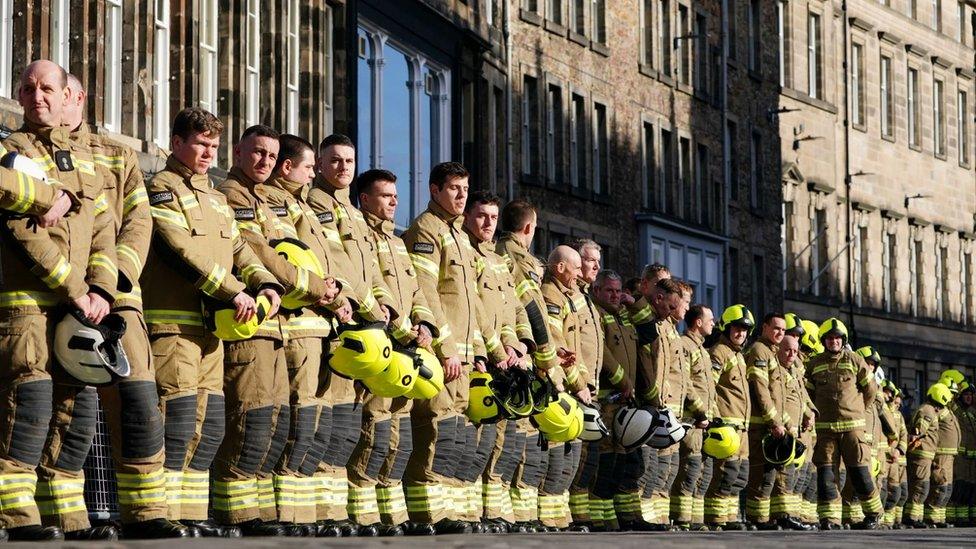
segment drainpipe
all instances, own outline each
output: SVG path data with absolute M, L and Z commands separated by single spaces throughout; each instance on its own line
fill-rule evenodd
M 849 43 L 850 25 L 848 9 L 848 1 L 844 0 L 842 4 L 843 24 L 843 37 L 844 59 L 843 63 L 844 95 L 844 180 L 846 196 L 845 220 L 846 228 L 848 317 L 848 326 L 851 333 L 855 333 L 855 320 L 853 286 L 853 241 L 852 212 L 853 208 L 852 197 L 851 153 L 850 136 L 851 129 L 850 110 L 850 78 L 849 71 L 850 64 Z
M 515 198 L 515 183 L 513 131 L 513 97 L 512 74 L 512 47 L 511 24 L 511 2 L 504 2 L 504 25 L 503 29 L 505 48 L 506 107 L 507 113 L 505 127 L 505 133 L 507 153 L 507 197 L 509 201 Z
M 723 155 L 723 181 L 729 181 L 733 185 L 738 182 L 731 182 L 727 159 L 731 157 L 731 144 L 727 130 L 728 118 L 728 56 L 727 31 L 729 23 L 729 5 L 728 0 L 722 0 L 721 7 L 720 37 L 721 49 L 721 104 Z M 730 236 L 730 216 L 729 211 L 731 199 L 731 185 L 723 185 L 724 203 L 722 228 L 725 235 Z M 733 284 L 739 283 L 730 279 L 732 269 L 725 269 L 728 274 L 725 286 L 725 293 L 728 294 Z M 729 261 L 729 250 L 730 246 L 727 240 L 724 246 L 725 263 Z M 723 295 L 723 300 L 728 302 L 730 295 Z

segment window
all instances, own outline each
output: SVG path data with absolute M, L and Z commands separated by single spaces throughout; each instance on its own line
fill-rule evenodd
M 64 68 L 66 71 L 70 72 L 70 34 L 71 4 L 70 0 L 51 0 L 50 5 L 50 60 Z
M 523 81 L 522 124 L 522 165 L 524 174 L 539 176 L 539 141 L 540 135 L 539 118 L 540 114 L 538 80 L 533 77 L 526 75 Z
M 692 222 L 710 224 L 712 208 L 712 198 L 710 197 L 709 174 L 709 151 L 707 146 L 701 143 L 696 143 L 695 178 L 691 193 L 691 205 L 692 209 L 691 218 Z
M 607 44 L 606 19 L 606 0 L 593 0 L 592 7 L 592 21 L 593 27 L 592 38 L 596 43 L 603 44 Z
M 559 25 L 563 25 L 563 0 L 548 0 L 547 13 L 548 19 L 553 23 Z
M 910 311 L 912 315 L 919 315 L 923 300 L 922 297 L 923 275 L 922 270 L 923 266 L 922 259 L 922 248 L 916 239 L 913 234 L 909 241 L 910 275 Z
M 946 128 L 944 107 L 945 103 L 944 90 L 944 82 L 940 80 L 934 80 L 933 85 L 933 125 L 934 151 L 936 156 L 944 157 L 946 153 Z
M 121 111 L 122 90 L 121 86 L 122 64 L 122 0 L 107 0 L 105 5 L 106 11 L 104 50 L 104 126 L 111 132 L 121 133 Z
M 763 181 L 762 173 L 763 169 L 762 160 L 762 138 L 759 132 L 753 131 L 751 136 L 750 147 L 750 207 L 759 210 L 762 206 L 761 196 Z
M 570 0 L 570 22 L 573 32 L 584 37 L 586 35 L 585 16 L 585 4 L 587 0 Z
M 821 208 L 815 210 L 815 215 L 812 220 L 810 234 L 812 245 L 810 264 L 811 287 L 814 295 L 821 296 L 827 296 L 830 289 L 829 261 L 827 231 L 828 227 L 826 210 Z
M 677 32 L 680 36 L 679 45 L 679 78 L 680 82 L 686 85 L 690 83 L 690 48 L 689 44 L 690 40 L 689 36 L 690 21 L 688 7 L 683 5 L 679 5 L 678 10 L 678 27 Z
M 735 0 L 727 0 L 728 11 L 728 15 L 726 18 L 727 24 L 726 41 L 727 55 L 729 59 L 733 60 L 737 58 L 737 13 Z
M 169 65 L 170 42 L 169 27 L 169 0 L 155 0 L 154 27 L 154 46 L 153 97 L 153 140 L 160 148 L 169 148 L 170 128 L 169 103 L 170 92 L 169 85 L 170 74 Z
M 676 204 L 676 197 L 673 191 L 674 186 L 675 166 L 675 160 L 673 134 L 670 131 L 662 130 L 660 143 L 661 149 L 661 177 L 660 184 L 662 189 L 663 195 L 662 205 L 664 209 L 665 213 L 675 214 L 677 209 Z
M 218 34 L 217 30 L 218 22 L 218 0 L 201 0 L 200 5 L 200 15 L 199 19 L 200 41 L 199 102 L 200 107 L 214 113 L 218 112 L 217 100 L 218 60 L 217 54 Z
M 655 185 L 656 179 L 656 172 L 657 166 L 655 160 L 655 130 L 652 124 L 644 122 L 643 127 L 642 173 L 644 182 L 645 202 L 645 206 L 652 210 L 656 210 L 660 208 L 658 190 Z
M 246 23 L 246 34 L 247 38 L 245 63 L 245 123 L 249 126 L 259 123 L 260 77 L 260 57 L 261 45 L 260 40 L 261 36 L 260 29 L 260 0 L 247 0 Z
M 524 0 L 523 4 L 524 10 L 530 12 L 535 13 L 539 13 L 539 4 L 538 0 Z
M 761 9 L 760 0 L 750 0 L 748 11 L 748 23 L 749 57 L 748 62 L 750 70 L 760 72 L 761 68 L 761 44 L 762 40 L 761 27 Z
M 957 15 L 956 40 L 964 44 L 966 43 L 965 37 L 966 35 L 966 15 L 965 3 L 963 0 L 959 0 L 957 3 Z
M 368 46 L 358 62 L 361 85 L 357 86 L 359 112 L 366 108 L 368 115 L 358 117 L 357 135 L 359 140 L 360 169 L 378 168 L 387 169 L 398 175 L 397 185 L 399 200 L 395 221 L 397 228 L 405 228 L 413 218 L 425 208 L 429 200 L 428 179 L 431 167 L 452 157 L 450 137 L 452 92 L 450 71 L 420 50 L 415 49 L 367 21 L 360 20 L 359 34 Z
M 286 84 L 287 102 L 286 128 L 289 133 L 298 134 L 300 101 L 299 96 L 300 74 L 300 63 L 301 59 L 300 49 L 301 45 L 299 32 L 300 24 L 300 5 L 298 0 L 288 0 L 288 10 L 286 17 L 287 71 L 287 80 Z
M 883 276 L 882 280 L 883 292 L 883 307 L 886 312 L 894 312 L 898 309 L 896 304 L 897 296 L 897 237 L 885 228 L 882 233 L 882 250 Z
M 865 93 L 863 51 L 863 45 L 856 43 L 852 43 L 851 75 L 851 87 L 853 91 L 851 98 L 852 121 L 854 125 L 864 126 L 865 122 Z
M 970 152 L 968 104 L 968 94 L 960 89 L 957 93 L 957 120 L 959 163 L 964 165 L 968 165 Z
M 609 155 L 609 135 L 607 106 L 599 103 L 594 103 L 594 141 L 593 158 L 594 170 L 593 191 L 597 194 L 609 194 L 609 172 L 610 168 Z
M 491 161 L 490 178 L 492 189 L 496 192 L 504 193 L 506 189 L 507 174 L 506 135 L 505 131 L 507 116 L 505 97 L 505 92 L 501 87 L 492 86 L 492 112 L 490 118 L 493 124 L 492 131 L 493 138 L 492 143 L 494 149 L 490 155 Z
M 908 15 L 912 18 L 918 20 L 918 4 L 917 0 L 908 0 Z
M 708 32 L 707 19 L 705 15 L 701 13 L 697 13 L 695 17 L 695 26 L 693 34 L 695 42 L 694 54 L 694 85 L 696 90 L 707 94 L 709 89 L 708 78 Z
M 730 246 L 729 251 L 728 267 L 729 285 L 731 302 L 735 303 L 741 301 L 741 288 L 739 260 L 739 249 Z
M 948 259 L 948 250 L 947 246 L 939 246 L 939 250 L 936 256 L 936 293 L 938 301 L 937 308 L 937 318 L 944 321 L 950 314 L 950 301 L 948 287 L 949 272 Z
M 962 279 L 962 287 L 964 295 L 963 307 L 961 321 L 965 324 L 971 324 L 973 321 L 973 314 L 974 296 L 972 278 L 972 264 L 973 258 L 971 253 L 963 252 L 962 257 L 961 273 Z
M 862 307 L 870 304 L 868 297 L 869 270 L 868 229 L 867 227 L 859 227 L 857 241 L 857 268 L 858 272 L 855 281 L 855 297 L 857 306 Z
M 673 45 L 672 41 L 671 22 L 670 0 L 659 0 L 660 36 L 661 63 L 660 70 L 669 78 L 673 76 L 671 60 Z
M 789 86 L 791 81 L 790 76 L 790 64 L 791 56 L 789 50 L 789 15 L 788 6 L 790 5 L 783 1 L 776 1 L 777 17 L 778 45 L 779 75 L 779 82 L 780 86 L 785 87 Z
M 725 157 L 725 172 L 727 180 L 726 183 L 730 190 L 730 200 L 737 201 L 739 197 L 738 163 L 737 159 L 738 147 L 737 123 L 727 120 L 725 129 L 726 133 L 725 141 L 728 145 L 729 149 Z
M 754 255 L 752 273 L 753 277 L 752 284 L 753 303 L 756 308 L 755 318 L 762 318 L 766 313 L 765 300 L 766 288 L 764 257 L 760 255 Z
M 918 93 L 918 70 L 909 67 L 908 71 L 907 94 L 907 105 L 909 145 L 913 147 L 920 147 L 920 123 Z
M 12 58 L 13 42 L 13 6 L 14 0 L 0 0 L 0 96 L 5 97 L 12 97 L 13 92 L 12 88 L 13 74 Z
M 819 14 L 811 13 L 808 16 L 808 93 L 811 98 L 821 99 L 823 94 L 822 69 L 821 65 L 823 61 L 822 55 L 821 19 Z
M 782 244 L 783 272 L 783 276 L 782 287 L 787 291 L 796 290 L 796 273 L 795 268 L 796 256 L 794 247 L 796 230 L 794 216 L 794 202 L 783 202 L 783 226 L 781 240 Z
M 642 0 L 641 5 L 642 12 L 641 15 L 641 63 L 647 66 L 653 66 L 653 47 L 654 43 L 653 20 L 654 0 Z
M 587 180 L 587 146 L 586 101 L 584 97 L 577 94 L 572 94 L 572 109 L 570 113 L 570 145 L 571 149 L 570 154 L 571 185 L 576 188 L 585 187 Z
M 941 0 L 932 0 L 932 28 L 940 33 L 942 30 L 942 4 Z
M 674 191 L 680 205 L 678 212 L 679 216 L 685 219 L 691 219 L 692 199 L 693 192 L 691 188 L 693 179 L 692 178 L 693 173 L 691 143 L 690 139 L 685 137 L 679 137 L 678 184 Z
M 548 88 L 548 105 L 546 146 L 547 172 L 548 180 L 552 183 L 563 183 L 563 150 L 564 132 L 562 94 L 561 88 L 551 84 Z
M 894 104 L 892 78 L 892 63 L 891 58 L 885 56 L 881 56 L 880 61 L 880 96 L 881 132 L 882 136 L 890 138 L 894 137 Z

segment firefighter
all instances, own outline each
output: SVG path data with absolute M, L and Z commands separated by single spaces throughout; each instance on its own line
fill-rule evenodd
M 718 342 L 710 349 L 713 377 L 716 381 L 716 407 L 722 423 L 738 430 L 741 440 L 738 453 L 727 459 L 714 461 L 712 478 L 705 494 L 704 512 L 706 524 L 714 529 L 729 530 L 742 530 L 746 527 L 739 521 L 739 494 L 744 486 L 741 480 L 740 470 L 748 471 L 749 463 L 748 427 L 751 410 L 751 405 L 746 364 L 741 350 L 755 323 L 752 313 L 743 305 L 738 304 L 726 308 L 721 317 L 719 328 L 721 335 Z
M 583 355 L 580 312 L 577 308 L 578 281 L 582 268 L 580 254 L 570 246 L 559 245 L 550 253 L 542 286 L 542 294 L 545 299 L 551 335 L 557 347 L 568 349 L 577 359 L 573 366 L 566 369 L 563 376 L 550 371 L 551 378 L 559 390 L 574 394 L 581 401 L 588 404 L 593 400 L 586 383 L 585 373 L 588 369 L 581 359 Z M 568 491 L 576 474 L 579 463 L 581 445 L 579 441 L 564 443 L 549 443 L 549 459 L 545 475 L 540 486 L 539 497 L 539 520 L 550 530 L 570 528 L 570 521 L 565 508 L 568 504 Z
M 348 469 L 350 482 L 360 488 L 374 486 L 377 493 L 378 513 L 383 526 L 379 530 L 381 535 L 395 535 L 397 528 L 409 535 L 432 535 L 436 533 L 432 524 L 410 522 L 401 478 L 412 450 L 412 433 L 410 412 L 414 402 L 407 397 L 387 398 L 368 395 L 364 403 L 364 434 L 350 461 Z M 428 307 L 426 298 L 418 285 L 417 276 L 405 243 L 394 233 L 398 195 L 395 174 L 385 170 L 368 170 L 357 178 L 360 208 L 371 231 L 371 237 L 376 246 L 379 264 L 396 309 L 403 312 L 394 324 L 393 335 L 402 344 L 414 344 L 429 349 L 435 337 L 439 334 L 432 310 Z
M 959 383 L 965 381 L 960 374 L 959 381 L 944 375 L 940 379 L 941 383 L 945 384 L 949 387 L 952 398 L 947 406 L 939 410 L 936 455 L 932 462 L 931 481 L 931 486 L 923 514 L 925 523 L 930 526 L 942 528 L 946 527 L 946 507 L 949 501 L 953 487 L 953 473 L 954 461 L 958 452 L 962 436 L 960 424 L 954 411 L 952 401 L 957 397 L 959 390 Z
M 786 383 L 786 394 L 784 408 L 784 416 L 793 419 L 791 434 L 806 447 L 801 464 L 788 465 L 784 472 L 778 473 L 777 483 L 785 480 L 789 492 L 770 499 L 771 511 L 770 516 L 784 528 L 798 530 L 811 530 L 816 519 L 806 520 L 804 509 L 803 496 L 808 486 L 811 456 L 813 451 L 810 436 L 814 429 L 816 410 L 806 388 L 805 368 L 802 358 L 804 353 L 802 339 L 807 334 L 803 323 L 795 313 L 785 314 L 786 328 L 784 339 L 791 338 L 796 340 L 797 348 L 796 353 L 786 352 L 793 347 L 792 341 L 788 343 L 785 351 L 782 342 L 780 352 L 787 353 L 780 357 L 780 364 L 785 365 Z M 783 362 L 783 358 L 791 358 L 791 362 Z
M 627 316 L 626 305 L 633 303 L 633 297 L 623 291 L 621 276 L 614 271 L 602 270 L 592 284 L 592 295 L 600 313 L 604 340 L 603 363 L 599 371 L 600 380 L 598 394 L 602 418 L 607 425 L 612 424 L 614 416 L 624 402 L 632 398 L 638 360 L 637 334 Z M 595 531 L 615 531 L 619 529 L 619 519 L 633 523 L 639 516 L 639 484 L 644 465 L 640 451 L 627 452 L 613 437 L 605 437 L 599 443 L 597 465 L 588 500 Z
M 224 528 L 208 518 L 210 477 L 209 468 L 225 434 L 223 343 L 201 313 L 201 300 L 211 308 L 233 308 L 233 320 L 239 323 L 250 322 L 260 311 L 254 295 L 268 301 L 267 317 L 275 314 L 282 288 L 245 242 L 223 195 L 212 187 L 206 173 L 216 155 L 223 126 L 215 116 L 199 107 L 182 110 L 174 119 L 170 155 L 164 168 L 147 185 L 154 225 L 152 244 L 144 273 L 145 309 L 166 431 L 167 498 L 170 518 L 180 520 L 204 536 L 240 536 L 240 528 Z
M 680 444 L 678 472 L 671 490 L 670 510 L 672 520 L 681 530 L 704 530 L 704 489 L 709 484 L 712 473 L 712 458 L 702 454 L 704 429 L 695 428 L 690 430 Z M 686 420 L 691 420 L 690 415 L 699 412 L 710 418 L 716 417 L 715 388 L 712 372 L 710 355 L 704 345 L 705 340 L 711 336 L 715 322 L 711 309 L 701 303 L 690 307 L 684 318 L 686 329 L 679 342 L 686 369 L 690 374 L 693 391 L 697 398 L 689 402 Z
M 328 239 L 340 246 L 332 246 L 337 255 L 336 262 L 345 266 L 345 274 L 351 283 L 366 287 L 356 312 L 363 320 L 370 321 L 377 316 L 378 309 L 381 321 L 388 322 L 398 313 L 392 309 L 388 291 L 378 269 L 375 250 L 369 236 L 370 231 L 360 211 L 350 204 L 350 189 L 356 170 L 356 150 L 351 140 L 342 134 L 327 136 L 319 145 L 316 177 L 308 194 L 307 199 Z M 335 375 L 330 377 L 328 399 L 332 406 L 331 413 L 333 427 L 325 458 L 320 465 L 320 474 L 329 479 L 326 488 L 329 501 L 325 504 L 328 518 L 341 527 L 344 535 L 376 536 L 379 532 L 375 526 L 359 524 L 350 520 L 349 507 L 355 516 L 358 509 L 371 509 L 377 506 L 375 492 L 352 490 L 352 506 L 347 506 L 350 494 L 346 466 L 359 440 L 360 432 L 350 426 L 362 426 L 362 408 L 356 404 L 357 390 L 352 380 Z
M 474 439 L 474 427 L 463 414 L 467 406 L 469 382 L 468 374 L 475 364 L 473 341 L 477 320 L 475 255 L 462 228 L 462 216 L 468 192 L 468 172 L 461 164 L 450 162 L 436 165 L 431 171 L 429 188 L 432 197 L 427 210 L 415 219 L 403 236 L 417 273 L 418 281 L 436 320 L 439 334 L 434 343 L 434 350 L 444 367 L 446 388 L 431 400 L 415 402 L 411 415 L 414 445 L 405 474 L 408 515 L 416 522 L 434 524 L 438 534 L 472 532 L 471 524 L 463 521 L 465 514 L 453 502 L 466 500 L 462 481 L 457 476 L 459 465 L 470 461 L 473 449 L 462 441 Z
M 288 338 L 285 350 L 290 385 L 291 427 L 281 462 L 282 471 L 277 473 L 276 500 L 294 500 L 294 524 L 316 524 L 315 531 L 320 538 L 352 534 L 352 526 L 332 520 L 333 500 L 336 484 L 329 471 L 323 471 L 320 465 L 330 444 L 332 425 L 331 373 L 323 364 L 323 342 L 332 335 L 332 321 L 350 322 L 353 314 L 352 304 L 372 300 L 372 290 L 345 278 L 336 278 L 337 286 L 341 286 L 338 297 L 323 308 L 309 298 L 291 300 L 282 318 Z M 322 274 L 343 273 L 347 265 L 339 260 L 345 256 L 341 242 L 328 238 L 318 219 L 326 214 L 315 215 L 307 200 L 315 170 L 314 147 L 303 138 L 292 135 L 281 135 L 279 153 L 273 178 L 261 186 L 266 204 L 280 213 L 282 207 L 290 215 L 276 217 L 283 226 L 290 221 L 297 238 L 279 242 L 278 247 L 297 244 L 311 255 L 311 266 L 307 271 L 319 270 Z M 373 309 L 359 314 L 369 321 L 382 319 L 382 314 L 377 304 Z
M 815 528 L 819 526 L 817 511 L 817 492 L 816 467 L 813 463 L 812 456 L 816 441 L 816 428 L 811 428 L 801 434 L 801 441 L 808 450 L 808 454 L 801 468 L 798 488 L 802 488 L 801 517 L 804 523 Z M 822 351 L 822 345 L 819 340 L 819 326 L 813 321 L 804 319 L 800 321 L 804 332 L 800 338 L 800 353 L 797 367 L 803 372 L 803 385 L 804 397 L 809 403 L 810 408 L 815 410 L 806 387 L 807 370 L 806 365 L 812 357 Z
M 767 462 L 763 450 L 764 438 L 768 436 L 781 439 L 795 430 L 793 420 L 785 414 L 789 363 L 780 363 L 777 357 L 778 347 L 785 336 L 786 324 L 785 316 L 780 313 L 768 313 L 763 320 L 760 337 L 752 344 L 745 355 L 752 407 L 749 425 L 750 461 L 746 501 L 746 519 L 763 530 L 778 529 L 782 526 L 770 520 L 770 498 L 774 495 L 781 500 L 786 493 L 786 488 L 777 465 Z
M 879 482 L 887 482 L 887 492 L 884 501 L 885 513 L 883 523 L 888 528 L 894 527 L 898 513 L 898 504 L 902 497 L 902 479 L 905 473 L 903 461 L 907 451 L 908 435 L 904 418 L 900 412 L 896 401 L 900 400 L 900 391 L 892 381 L 886 380 L 883 385 L 883 390 L 886 406 L 894 424 L 893 427 L 897 434 L 896 439 L 890 443 L 885 457 L 888 462 L 887 474 Z
M 956 526 L 971 526 L 973 522 L 972 506 L 976 495 L 976 470 L 973 465 L 976 461 L 976 412 L 974 412 L 974 388 L 970 382 L 964 381 L 959 396 L 955 402 L 953 408 L 961 427 L 962 437 L 958 453 L 954 462 L 954 476 L 956 484 L 953 488 L 954 513 L 952 517 Z
M 97 399 L 94 389 L 73 384 L 64 372 L 52 368 L 51 362 L 54 325 L 61 319 L 54 309 L 59 306 L 75 307 L 90 321 L 98 323 L 108 312 L 118 288 L 113 218 L 98 206 L 104 203 L 104 176 L 95 169 L 92 150 L 70 141 L 68 129 L 62 127 L 64 107 L 70 95 L 66 72 L 51 61 L 39 60 L 28 65 L 20 75 L 19 100 L 24 110 L 24 125 L 0 144 L 0 157 L 12 150 L 34 161 L 49 180 L 56 180 L 78 200 L 78 212 L 47 228 L 35 227 L 31 216 L 6 219 L 0 254 L 5 285 L 0 296 L 0 323 L 5 335 L 0 344 L 0 354 L 7 365 L 3 375 L 5 443 L 0 460 L 0 526 L 12 540 L 117 539 L 117 530 L 111 526 L 90 528 L 83 495 L 84 476 L 82 466 L 94 436 Z M 30 207 L 26 200 L 12 208 L 26 212 Z
M 871 476 L 871 448 L 865 439 L 865 407 L 873 403 L 877 389 L 871 368 L 861 356 L 844 348 L 848 338 L 847 327 L 839 320 L 831 317 L 820 326 L 819 337 L 826 350 L 812 359 L 808 365 L 807 385 L 819 413 L 816 424 L 818 438 L 813 457 L 818 470 L 818 509 L 823 529 L 838 529 L 841 521 L 841 505 L 837 482 L 839 465 L 843 462 L 854 489 L 854 493 L 859 499 L 866 518 L 856 526 L 861 529 L 877 529 L 882 509 L 877 487 Z
M 929 496 L 932 483 L 931 473 L 939 442 L 939 434 L 942 412 L 953 398 L 949 387 L 942 383 L 935 383 L 928 388 L 925 400 L 914 413 L 908 431 L 909 437 L 907 467 L 908 473 L 908 499 L 905 505 L 902 523 L 911 528 L 925 528 L 927 524 L 923 522 L 925 502 Z
M 111 311 L 125 319 L 126 327 L 122 340 L 131 370 L 130 376 L 115 385 L 99 389 L 99 398 L 111 434 L 111 449 L 117 481 L 117 491 L 124 537 L 128 539 L 146 539 L 190 536 L 186 526 L 168 520 L 165 486 L 163 427 L 148 336 L 143 317 L 139 279 L 149 250 L 152 222 L 144 180 L 134 150 L 92 133 L 83 119 L 88 96 L 76 76 L 68 74 L 71 95 L 64 113 L 64 125 L 72 129 L 71 140 L 92 151 L 95 167 L 103 173 L 108 210 L 114 215 L 117 228 L 116 243 L 119 277 L 118 292 Z
M 535 346 L 531 353 L 533 365 L 538 376 L 545 378 L 550 371 L 561 377 L 563 368 L 571 367 L 577 357 L 566 348 L 556 348 L 547 320 L 547 307 L 541 292 L 541 284 L 544 268 L 538 259 L 530 253 L 537 223 L 537 213 L 535 207 L 525 200 L 517 199 L 506 204 L 502 211 L 500 225 L 503 232 L 496 246 L 496 251 L 506 262 L 515 283 L 516 296 L 525 309 Z M 518 446 L 524 449 L 518 459 L 510 492 L 513 505 L 513 512 L 518 528 L 533 531 L 544 531 L 546 527 L 539 522 L 538 489 L 547 469 L 548 454 L 542 450 L 541 435 L 528 418 L 516 422 Z

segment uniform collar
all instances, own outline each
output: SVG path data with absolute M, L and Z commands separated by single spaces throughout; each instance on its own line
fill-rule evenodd
M 479 240 L 477 236 L 470 232 L 462 223 L 462 229 L 469 238 L 472 247 L 482 256 L 486 256 L 489 251 L 494 249 L 494 243 L 490 241 L 483 242 Z
M 171 154 L 167 159 L 166 164 L 166 168 L 180 176 L 192 186 L 200 190 L 210 190 L 210 182 L 209 177 L 205 174 L 197 174 L 192 170 L 186 166 Z
M 83 122 L 70 133 L 71 138 L 76 142 L 86 147 L 90 147 L 91 143 L 92 135 L 90 128 L 87 123 Z
M 685 335 L 689 337 L 694 343 L 700 346 L 704 343 L 704 336 L 697 332 L 686 330 Z
M 257 183 L 250 179 L 238 166 L 233 166 L 228 173 L 227 179 L 236 181 L 247 188 L 253 190 Z
M 317 174 L 313 184 L 314 185 L 333 197 L 342 204 L 347 206 L 351 205 L 350 196 L 350 188 L 339 189 L 324 178 L 321 174 Z
M 774 349 L 778 346 L 772 342 L 767 338 L 764 336 L 760 336 L 757 341 L 763 344 L 769 348 Z
M 364 217 L 368 225 L 375 231 L 379 232 L 388 237 L 393 236 L 395 227 L 394 222 L 382 219 L 372 213 L 365 210 L 361 210 Z
M 721 337 L 720 342 L 724 344 L 734 351 L 737 352 L 741 352 L 742 346 L 737 345 L 730 340 L 724 333 Z
M 547 272 L 544 278 L 554 284 L 561 293 L 570 298 L 574 296 L 575 292 L 573 288 L 565 286 L 559 279 L 552 275 Z
M 427 210 L 429 211 L 451 227 L 456 230 L 463 230 L 463 219 L 461 215 L 454 215 L 448 212 L 435 201 L 431 199 L 428 204 Z
M 304 200 L 306 197 L 309 189 L 309 185 L 302 185 L 297 189 L 297 193 L 292 191 L 297 184 L 281 176 L 278 176 L 268 180 L 265 184 L 271 187 L 276 188 L 293 197 L 300 197 Z
M 68 128 L 63 126 L 51 127 L 37 125 L 25 119 L 24 123 L 19 131 L 36 135 L 42 140 L 55 146 L 61 149 L 65 149 L 69 148 L 70 142 L 70 132 Z

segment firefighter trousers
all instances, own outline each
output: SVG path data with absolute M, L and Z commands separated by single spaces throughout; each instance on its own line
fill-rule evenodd
M 314 481 L 312 477 L 325 450 L 325 442 L 317 442 L 316 437 L 322 410 L 322 401 L 317 397 L 322 351 L 322 342 L 320 338 L 289 339 L 285 347 L 285 355 L 289 385 L 289 402 L 292 413 L 288 439 L 282 456 L 280 470 L 276 472 L 274 480 L 275 496 L 280 521 L 288 523 L 306 524 L 316 522 L 316 491 Z
M 670 504 L 670 492 L 678 473 L 679 450 L 678 445 L 673 445 L 667 448 L 646 453 L 646 458 L 650 463 L 645 469 L 644 477 L 642 481 L 643 487 L 641 495 L 641 515 L 644 521 L 655 524 L 669 524 Z
M 356 401 L 356 393 L 353 381 L 337 375 L 326 367 L 324 360 L 322 371 L 326 376 L 323 395 L 323 410 L 320 416 L 320 427 L 323 420 L 327 418 L 330 424 L 328 441 L 322 458 L 318 465 L 315 477 L 317 481 L 317 519 L 322 520 L 348 520 L 348 483 L 346 466 L 360 438 L 362 421 L 362 405 Z
M 522 453 L 518 454 L 510 493 L 516 522 L 531 522 L 539 519 L 539 510 L 538 501 L 539 493 L 538 489 L 544 477 L 548 467 L 548 451 L 543 449 L 543 439 L 541 434 L 531 423 L 529 419 L 521 419 L 516 422 L 517 435 L 519 442 L 517 447 L 522 448 Z
M 166 484 L 168 516 L 171 520 L 204 520 L 208 518 L 210 483 L 209 470 L 225 432 L 225 412 L 223 390 L 223 343 L 215 336 L 209 333 L 202 335 L 178 334 L 156 334 L 149 337 L 156 371 L 157 390 L 160 398 L 164 423 Z
M 780 518 L 788 515 L 788 497 L 790 493 L 790 474 L 795 467 L 786 468 L 773 465 L 765 460 L 762 448 L 762 439 L 766 429 L 752 429 L 749 436 L 750 450 L 750 463 L 746 499 L 745 503 L 747 520 L 757 524 L 768 523 L 771 518 Z M 772 513 L 772 501 L 776 501 L 776 513 Z
M 390 407 L 391 421 L 390 447 L 381 466 L 377 482 L 377 500 L 381 522 L 390 525 L 402 524 L 408 520 L 407 507 L 402 480 L 413 446 L 413 437 L 410 414 L 414 401 L 406 397 L 393 398 Z
M 494 442 L 482 480 L 483 484 L 483 499 L 484 517 L 488 519 L 502 519 L 512 523 L 515 519 L 510 491 L 518 459 L 525 450 L 519 446 L 520 442 L 516 421 L 502 420 L 496 426 Z M 524 434 L 521 439 L 521 446 L 525 444 Z
M 932 462 L 931 481 L 931 487 L 925 505 L 923 515 L 925 520 L 938 524 L 946 524 L 947 514 L 946 508 L 951 497 L 953 488 L 954 459 L 955 455 L 951 453 L 938 452 Z
M 679 461 L 677 475 L 671 488 L 670 497 L 670 518 L 677 523 L 689 523 L 693 522 L 695 496 L 703 471 L 703 458 L 702 453 L 703 429 L 694 428 L 689 430 L 679 445 Z
M 581 451 L 577 471 L 570 488 L 569 503 L 573 523 L 590 524 L 594 522 L 594 513 L 591 509 L 589 498 L 590 488 L 594 480 L 599 461 L 599 441 L 582 441 L 581 446 Z
M 880 515 L 883 511 L 877 486 L 871 477 L 870 467 L 873 450 L 863 430 L 856 429 L 846 432 L 835 432 L 827 431 L 819 433 L 812 461 L 817 466 L 818 500 L 818 514 L 821 520 L 834 524 L 840 524 L 842 517 L 842 502 L 839 488 L 842 484 L 839 477 L 842 463 L 846 468 L 846 474 L 850 479 L 854 494 L 858 499 L 863 512 L 866 516 Z
M 749 465 L 749 439 L 748 432 L 744 429 L 739 429 L 740 445 L 738 454 L 727 459 L 722 460 L 718 459 L 713 460 L 712 476 L 704 497 L 704 519 L 707 524 L 720 525 L 739 520 L 739 494 L 745 485 L 742 479 L 748 475 Z
M 348 510 L 350 518 L 356 523 L 369 525 L 381 522 L 380 518 L 377 491 L 377 480 L 381 469 L 391 448 L 390 442 L 392 431 L 392 398 L 378 397 L 358 387 L 357 392 L 363 403 L 362 411 L 361 436 L 347 464 L 348 488 Z
M 568 491 L 576 474 L 580 461 L 582 445 L 580 441 L 561 443 L 549 443 L 548 450 L 548 461 L 546 471 L 539 488 L 539 519 L 546 527 L 566 528 L 570 525 L 569 500 Z

